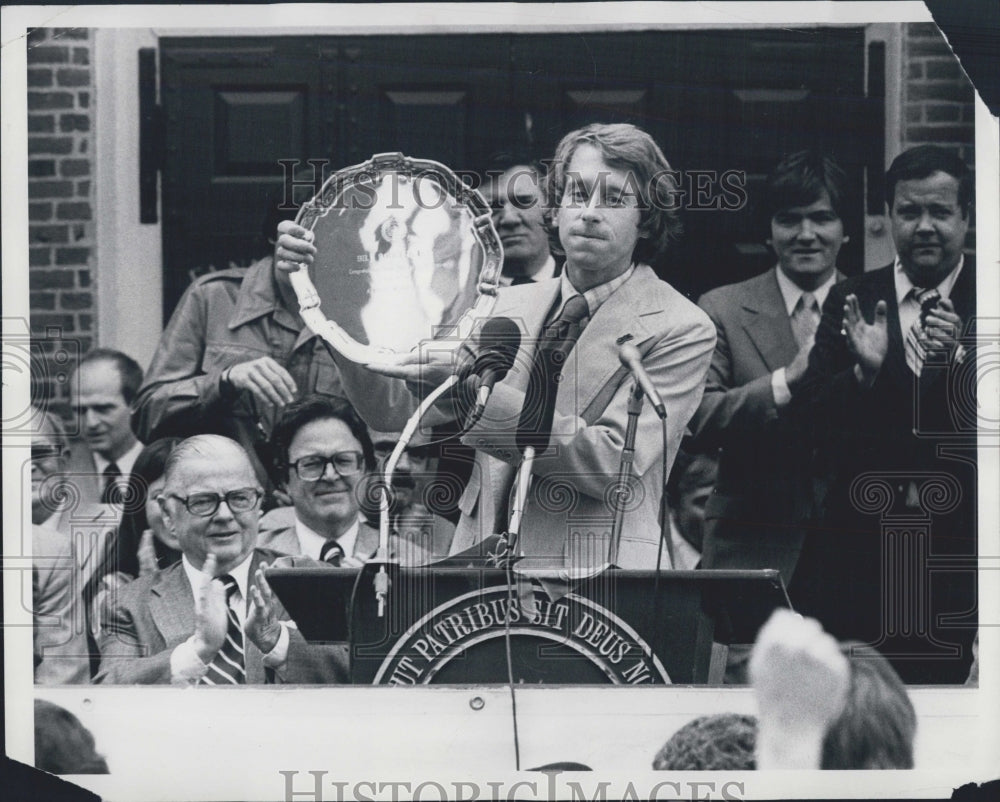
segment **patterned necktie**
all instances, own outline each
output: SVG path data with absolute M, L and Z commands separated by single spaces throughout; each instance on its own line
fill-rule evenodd
M 804 292 L 800 297 L 790 319 L 793 334 L 800 349 L 814 339 L 820 320 L 820 314 L 816 297 L 810 292 Z
M 123 476 L 121 471 L 115 462 L 112 462 L 107 465 L 102 474 L 104 481 L 103 489 L 100 500 L 102 504 L 118 504 L 122 503 L 122 493 L 117 481 Z
M 323 545 L 320 552 L 320 561 L 326 562 L 335 567 L 340 567 L 344 558 L 345 553 L 343 548 L 336 539 L 329 539 Z
M 218 577 L 224 584 L 226 592 L 227 616 L 227 629 L 225 642 L 209 665 L 206 673 L 202 678 L 201 683 L 210 685 L 247 684 L 246 674 L 243 631 L 233 606 L 234 596 L 238 589 L 235 579 L 227 573 Z
M 923 321 L 927 313 L 936 307 L 941 296 L 936 288 L 925 289 L 914 288 L 910 291 L 920 307 L 920 313 L 906 334 L 904 346 L 907 365 L 917 377 L 921 376 L 923 366 L 927 356 L 927 351 L 920 341 L 924 333 Z
M 582 321 L 590 313 L 587 301 L 581 294 L 575 294 L 567 300 L 560 314 L 543 332 L 531 367 L 524 405 L 519 419 L 517 444 L 520 449 L 532 444 L 537 450 L 542 450 L 547 446 L 551 431 L 555 401 L 561 379 L 561 371 L 567 357 L 583 329 Z

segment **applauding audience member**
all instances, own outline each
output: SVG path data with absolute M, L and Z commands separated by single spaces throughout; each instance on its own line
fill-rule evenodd
M 217 435 L 199 435 L 184 441 L 171 453 L 166 466 L 166 482 L 159 502 L 169 531 L 178 539 L 183 559 L 164 571 L 144 576 L 120 589 L 100 640 L 101 664 L 97 680 L 110 683 L 241 684 L 271 682 L 334 682 L 347 680 L 344 648 L 308 646 L 271 591 L 263 572 L 278 555 L 256 548 L 261 491 L 248 454 L 236 442 Z

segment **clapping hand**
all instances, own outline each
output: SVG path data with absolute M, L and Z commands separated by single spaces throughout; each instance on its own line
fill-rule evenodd
M 255 644 L 262 654 L 269 654 L 277 644 L 281 634 L 281 625 L 277 616 L 273 592 L 263 573 L 270 566 L 265 562 L 261 562 L 254 575 L 254 581 L 250 587 L 251 606 L 245 622 L 245 631 L 250 640 Z
M 857 297 L 853 293 L 845 298 L 842 332 L 846 338 L 847 346 L 854 357 L 866 383 L 871 384 L 880 370 L 888 350 L 887 306 L 885 301 L 881 300 L 876 304 L 873 324 L 867 323 L 861 312 Z
M 210 554 L 206 557 L 202 570 L 204 577 L 200 587 L 194 588 L 195 610 L 195 620 L 194 645 L 200 659 L 205 663 L 210 663 L 225 642 L 228 624 L 228 613 L 225 586 L 214 578 L 217 567 L 217 561 L 214 554 Z

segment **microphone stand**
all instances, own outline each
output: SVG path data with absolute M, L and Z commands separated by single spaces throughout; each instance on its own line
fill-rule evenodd
M 609 565 L 615 565 L 617 560 L 623 522 L 627 492 L 627 481 L 632 474 L 635 452 L 635 444 L 638 421 L 645 395 L 637 380 L 629 397 L 627 409 L 628 418 L 625 434 L 625 439 L 616 482 L 614 516 L 608 555 Z
M 439 397 L 458 383 L 459 377 L 453 373 L 440 385 L 423 399 L 415 411 L 408 420 L 384 467 L 383 480 L 379 502 L 380 515 L 379 528 L 379 547 L 372 561 L 380 563 L 379 570 L 374 578 L 374 586 L 378 607 L 378 618 L 384 616 L 389 587 L 389 579 L 385 568 L 389 561 L 389 515 L 390 501 L 389 494 L 393 475 L 400 458 L 414 434 L 422 418 Z
M 511 505 L 511 513 L 506 533 L 502 534 L 503 552 L 507 558 L 515 558 L 516 554 L 521 523 L 532 483 L 533 477 L 532 471 L 536 453 L 534 446 L 529 445 L 524 448 L 523 457 L 516 471 L 514 482 L 514 496 Z

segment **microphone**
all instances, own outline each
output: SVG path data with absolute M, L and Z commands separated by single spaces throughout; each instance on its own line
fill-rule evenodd
M 515 361 L 520 345 L 520 332 L 516 324 L 507 317 L 489 318 L 483 325 L 479 339 L 482 348 L 465 375 L 475 374 L 480 377 L 475 405 L 466 428 L 471 428 L 479 419 L 483 413 L 493 388 L 496 383 L 504 379 Z
M 638 349 L 632 343 L 623 343 L 619 349 L 619 359 L 622 365 L 629 369 L 642 391 L 650 401 L 660 420 L 667 418 L 664 403 L 642 364 L 642 358 Z

